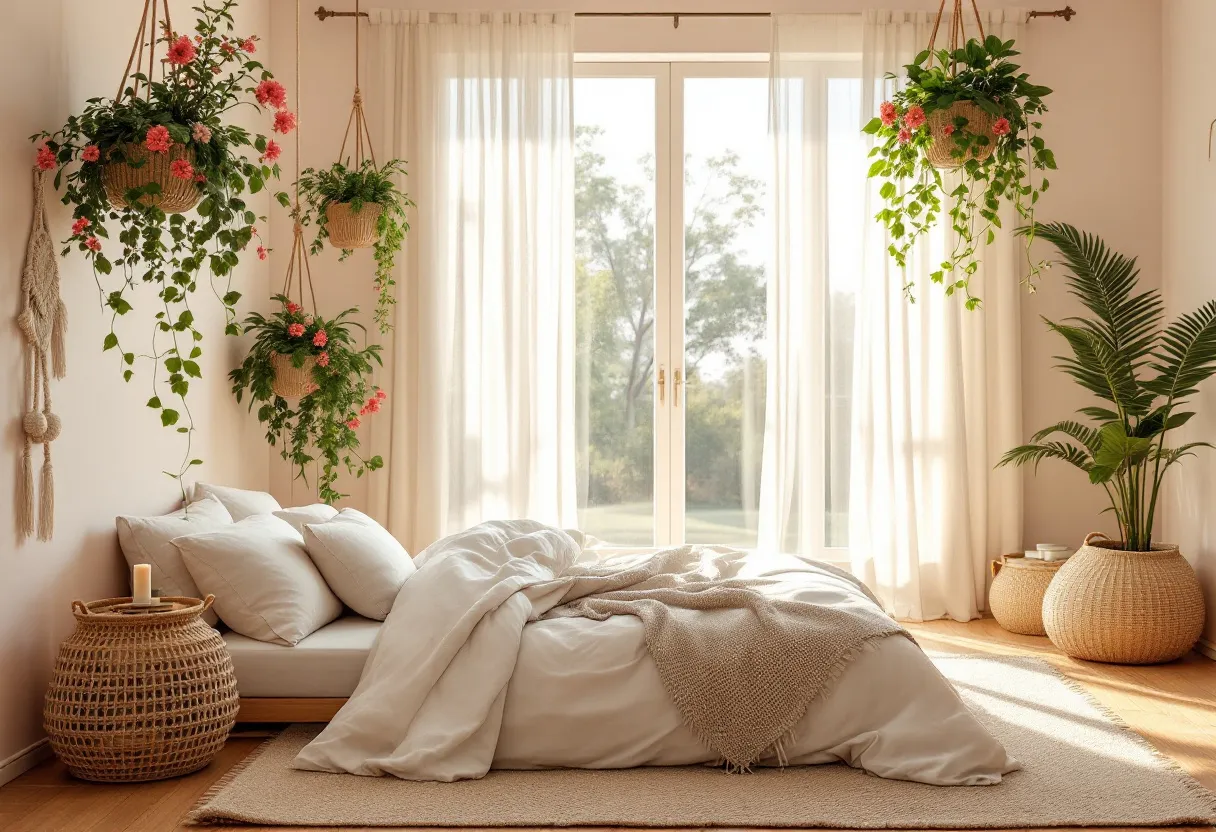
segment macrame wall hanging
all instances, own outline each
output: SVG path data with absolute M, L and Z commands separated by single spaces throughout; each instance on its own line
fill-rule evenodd
M 62 422 L 52 410 L 50 390 L 50 373 L 57 379 L 66 375 L 66 308 L 60 296 L 60 280 L 54 243 L 49 232 L 44 203 L 44 171 L 35 169 L 32 225 L 22 277 L 23 307 L 16 320 L 25 340 L 24 356 L 25 372 L 25 411 L 22 418 L 24 445 L 20 466 L 18 489 L 18 529 L 22 540 L 36 533 L 39 540 L 46 541 L 52 539 L 54 527 L 54 483 L 50 444 L 61 432 Z M 32 447 L 36 442 L 43 445 L 43 459 L 36 513 Z

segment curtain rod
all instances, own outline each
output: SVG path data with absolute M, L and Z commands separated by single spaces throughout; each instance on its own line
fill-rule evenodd
M 678 28 L 680 18 L 727 18 L 772 17 L 772 12 L 575 12 L 574 17 L 672 18 L 674 28 Z M 1040 18 L 1062 18 L 1068 23 L 1077 13 L 1070 5 L 1062 9 L 1029 11 L 1028 19 Z M 339 12 L 319 6 L 314 15 L 321 21 L 335 17 L 368 17 L 368 12 Z

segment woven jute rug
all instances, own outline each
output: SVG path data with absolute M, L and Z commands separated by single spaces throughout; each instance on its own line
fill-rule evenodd
M 293 726 L 266 744 L 204 798 L 188 817 L 195 821 L 272 825 L 478 827 L 540 826 L 905 828 L 989 828 L 1206 825 L 1216 821 L 1216 798 L 1098 704 L 1085 691 L 1037 659 L 941 656 L 934 659 L 974 712 L 1025 768 L 988 787 L 939 787 L 881 779 L 843 765 L 765 769 L 742 775 L 704 767 L 654 768 L 601 771 L 492 772 L 482 780 L 439 783 L 295 771 L 288 764 L 318 729 L 314 726 Z

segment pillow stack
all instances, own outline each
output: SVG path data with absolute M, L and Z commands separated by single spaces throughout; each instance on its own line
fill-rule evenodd
M 117 523 L 121 546 L 128 563 L 152 563 L 153 585 L 163 595 L 216 596 L 207 621 L 215 626 L 217 618 L 237 633 L 266 642 L 292 646 L 341 615 L 344 605 L 361 616 L 382 621 L 388 614 L 401 587 L 416 568 L 408 553 L 389 532 L 368 516 L 351 508 L 340 511 L 323 504 L 283 509 L 269 493 L 197 483 L 192 500 L 185 509 L 166 516 L 149 518 L 119 517 Z

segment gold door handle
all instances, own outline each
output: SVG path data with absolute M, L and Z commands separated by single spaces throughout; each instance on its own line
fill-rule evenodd
M 659 402 L 661 406 L 664 403 L 665 395 L 665 390 L 666 380 L 664 367 L 660 366 L 657 377 L 657 382 L 659 397 Z
M 674 406 L 679 407 L 680 405 L 680 391 L 683 380 L 681 368 L 675 368 L 673 380 L 673 400 Z

